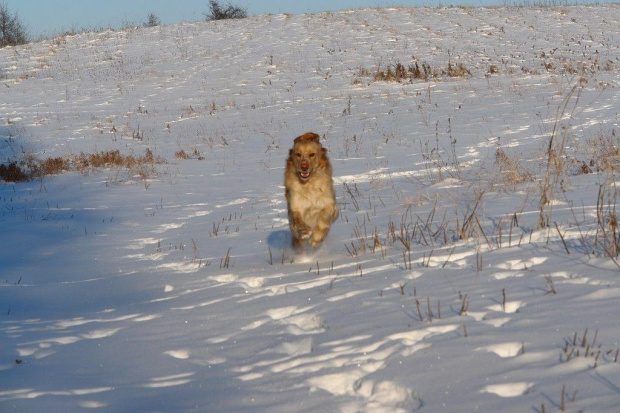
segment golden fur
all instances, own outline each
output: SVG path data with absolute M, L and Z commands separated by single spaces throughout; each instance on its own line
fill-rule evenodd
M 326 153 L 326 149 L 322 147 L 318 135 L 313 133 L 306 133 L 294 139 L 294 145 L 290 152 L 286 163 L 285 178 L 285 193 L 288 206 L 289 225 L 291 230 L 293 246 L 297 248 L 305 246 L 308 242 L 312 247 L 319 245 L 325 238 L 332 223 L 337 219 L 339 212 L 336 200 L 332 177 L 332 168 Z

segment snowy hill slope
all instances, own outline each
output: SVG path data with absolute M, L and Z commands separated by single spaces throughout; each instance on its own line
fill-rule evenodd
M 0 154 L 4 160 L 66 158 L 117 150 L 125 156 L 151 152 L 166 163 L 127 168 L 78 169 L 31 182 L 0 185 L 0 411 L 245 411 L 294 412 L 614 411 L 620 408 L 620 300 L 617 220 L 619 81 L 620 49 L 617 40 L 620 6 L 553 8 L 468 8 L 372 9 L 303 16 L 275 15 L 239 20 L 76 35 L 0 51 Z M 320 134 L 332 160 L 341 214 L 323 247 L 309 255 L 291 251 L 282 182 L 285 159 L 293 138 L 309 130 Z M 431 68 L 428 79 L 376 80 L 374 74 L 417 63 Z

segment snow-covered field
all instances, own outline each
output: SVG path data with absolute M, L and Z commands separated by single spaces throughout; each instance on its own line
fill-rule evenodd
M 612 243 L 618 193 L 618 129 L 620 106 L 620 5 L 563 7 L 371 9 L 316 15 L 272 15 L 239 20 L 77 35 L 0 50 L 0 154 L 3 162 L 31 156 L 42 159 L 118 150 L 124 155 L 141 156 L 148 150 L 167 162 L 130 171 L 120 167 L 68 172 L 25 183 L 0 183 L 0 411 L 253 412 L 537 412 L 570 411 L 611 412 L 620 410 L 620 261 Z M 331 156 L 341 214 L 320 250 L 296 255 L 291 249 L 283 187 L 284 161 L 293 138 L 307 131 L 319 133 Z M 374 74 L 398 63 L 428 65 L 436 77 L 401 82 L 374 80 Z M 469 70 L 464 76 L 449 77 L 447 66 Z M 541 217 L 547 226 L 539 229 L 542 191 L 549 196 Z

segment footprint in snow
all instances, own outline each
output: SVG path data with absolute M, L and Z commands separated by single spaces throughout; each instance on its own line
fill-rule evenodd
M 172 351 L 168 351 L 164 352 L 164 354 L 176 359 L 179 359 L 184 360 L 189 359 L 191 354 L 189 350 L 170 350 Z
M 502 358 L 510 358 L 515 357 L 522 353 L 524 345 L 523 343 L 515 342 L 509 342 L 505 343 L 476 348 L 476 350 L 480 351 L 484 351 L 491 352 L 497 355 Z
M 494 394 L 500 397 L 509 398 L 521 396 L 525 394 L 533 387 L 533 383 L 523 382 L 516 382 L 514 383 L 510 383 L 490 385 L 484 387 L 481 391 L 483 393 L 489 393 Z
M 288 306 L 267 311 L 267 316 L 274 320 L 286 325 L 289 333 L 295 335 L 312 334 L 326 331 L 324 319 L 320 315 L 308 313 L 309 309 L 301 309 L 301 310 L 294 306 Z
M 371 412 L 387 412 L 400 413 L 416 411 L 421 405 L 421 401 L 413 392 L 397 383 L 390 381 L 383 381 L 376 383 L 372 380 L 363 379 L 365 373 L 359 370 L 353 370 L 346 373 L 336 373 L 312 378 L 306 381 L 312 391 L 322 390 L 337 396 L 356 396 L 357 400 L 347 403 L 340 411 Z
M 504 304 L 499 303 L 491 306 L 488 306 L 487 309 L 498 312 L 512 313 L 516 313 L 522 306 L 523 308 L 523 302 L 521 301 L 510 301 L 512 302 L 507 302 Z

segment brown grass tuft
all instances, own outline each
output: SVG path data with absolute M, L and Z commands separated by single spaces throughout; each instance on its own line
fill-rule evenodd
M 6 182 L 24 182 L 50 175 L 54 175 L 73 170 L 84 173 L 91 169 L 108 168 L 125 168 L 138 175 L 144 177 L 150 174 L 148 169 L 149 165 L 152 171 L 154 164 L 162 164 L 166 162 L 163 158 L 154 156 L 150 149 L 146 149 L 144 156 L 122 155 L 119 150 L 106 151 L 90 154 L 81 153 L 77 156 L 68 158 L 57 157 L 40 160 L 32 155 L 25 155 L 21 161 L 11 161 L 6 164 L 0 164 L 0 179 Z
M 421 65 L 417 62 L 415 63 L 406 67 L 402 64 L 398 62 L 395 66 L 388 65 L 384 71 L 378 68 L 374 75 L 374 80 L 379 81 L 396 81 L 394 82 L 412 81 L 415 79 L 427 80 L 431 77 L 435 77 L 429 64 L 425 63 Z M 367 73 L 369 72 L 364 69 L 360 69 L 360 74 Z
M 467 76 L 471 74 L 467 68 L 461 63 L 454 65 L 450 62 L 449 61 L 447 69 L 442 73 L 450 77 L 463 77 Z
M 426 80 L 439 78 L 440 76 L 457 77 L 464 77 L 472 74 L 462 63 L 455 64 L 448 62 L 447 68 L 439 71 L 433 71 L 428 63 L 425 62 L 421 64 L 416 60 L 414 63 L 406 67 L 399 62 L 394 65 L 387 65 L 385 69 L 378 68 L 373 77 L 375 81 L 400 82 L 419 80 Z M 363 66 L 359 70 L 359 76 L 368 76 L 369 72 Z
M 588 140 L 588 147 L 590 151 L 590 159 L 589 164 L 594 167 L 596 171 L 607 172 L 615 172 L 620 171 L 620 138 L 615 129 L 612 129 L 610 134 L 600 134 L 595 138 Z
M 160 157 L 155 157 L 150 149 L 146 149 L 145 155 L 138 157 L 131 155 L 122 155 L 119 150 L 115 150 L 89 154 L 80 153 L 73 161 L 74 164 L 77 170 L 82 171 L 89 169 L 103 168 L 118 167 L 130 169 L 146 164 L 160 164 L 166 162 Z
M 498 148 L 495 153 L 495 164 L 502 175 L 503 183 L 511 187 L 514 187 L 520 184 L 533 181 L 535 176 L 529 172 L 520 164 L 518 160 L 512 159 L 508 156 L 502 148 Z
M 3 164 L 0 164 L 0 177 L 3 181 L 8 182 L 21 182 L 28 181 L 31 179 L 29 174 L 22 169 L 23 168 L 13 161 L 7 165 Z
M 42 176 L 51 175 L 56 175 L 68 170 L 71 168 L 71 163 L 66 159 L 59 157 L 54 158 L 49 158 L 39 162 L 37 165 L 38 171 L 38 175 Z
M 198 148 L 193 148 L 191 153 L 189 153 L 182 149 L 176 152 L 175 153 L 175 158 L 181 160 L 187 160 L 192 159 L 203 160 L 205 159 L 202 155 Z

